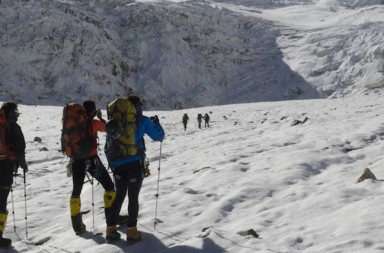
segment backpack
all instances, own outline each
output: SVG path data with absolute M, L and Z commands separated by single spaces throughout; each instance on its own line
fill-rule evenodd
M 9 130 L 9 126 L 7 123 L 4 110 L 0 110 L 0 160 L 9 159 L 15 159 L 15 155 L 13 151 L 13 147 L 11 145 L 7 144 L 7 135 Z
M 62 124 L 61 147 L 62 153 L 73 159 L 78 160 L 87 158 L 89 153 L 94 145 L 94 141 L 91 138 L 89 134 L 89 123 L 87 122 L 86 109 L 82 105 L 73 103 L 69 103 L 64 107 L 63 112 Z
M 135 129 L 138 128 L 137 119 L 137 114 L 136 109 L 132 103 L 127 99 L 119 98 L 109 104 L 107 108 L 107 114 L 109 120 L 106 125 L 106 131 L 107 135 L 106 139 L 105 152 L 109 162 L 112 162 L 128 158 L 139 154 L 138 146 L 136 144 L 135 133 Z

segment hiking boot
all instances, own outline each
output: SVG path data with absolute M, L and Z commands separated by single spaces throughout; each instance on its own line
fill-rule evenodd
M 117 219 L 117 224 L 122 225 L 126 224 L 128 220 L 128 215 L 119 215 Z
M 76 235 L 79 235 L 85 232 L 86 230 L 86 225 L 83 223 L 82 218 L 82 214 L 80 213 L 74 216 L 71 216 L 72 226 L 74 231 Z
M 4 233 L 0 231 L 0 249 L 4 249 L 10 247 L 12 245 L 12 241 L 10 239 L 4 238 L 3 238 L 2 234 Z
M 12 241 L 10 239 L 4 238 L 0 238 L 0 249 L 4 249 L 10 247 L 12 245 Z
M 127 238 L 127 243 L 130 245 L 134 244 L 140 241 L 142 237 L 142 235 L 138 230 L 137 232 L 137 227 L 129 227 L 131 228 L 127 228 L 126 232 Z
M 107 227 L 106 232 L 106 239 L 107 243 L 110 243 L 120 240 L 121 236 L 119 232 L 118 234 L 117 227 L 115 226 L 111 226 L 113 227 Z

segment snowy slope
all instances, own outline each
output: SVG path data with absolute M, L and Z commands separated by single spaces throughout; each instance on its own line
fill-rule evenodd
M 43 0 L 21 1 L 3 0 L 0 5 L 0 51 L 0 97 L 4 100 L 11 98 L 29 103 L 47 104 L 67 102 L 74 99 L 80 100 L 91 98 L 105 104 L 120 94 L 137 93 L 145 97 L 147 108 L 177 109 L 219 104 L 342 96 L 363 92 L 383 85 L 383 51 L 380 43 L 383 37 L 383 1 L 296 0 L 242 1 L 139 1 L 123 0 L 95 1 Z
M 211 104 L 227 104 L 232 103 L 318 97 L 318 92 L 314 89 L 284 63 L 281 52 L 276 43 L 280 31 L 273 29 L 273 23 L 251 16 L 245 16 L 232 10 L 212 7 L 209 2 L 134 2 L 118 0 L 104 1 L 55 1 L 35 0 L 26 2 L 6 0 L 0 7 L 0 19 L 2 43 L 0 60 L 1 72 L 2 96 L 5 100 L 10 97 L 32 103 L 68 102 L 72 98 L 79 99 L 90 98 L 103 103 L 109 102 L 118 94 L 127 94 L 131 91 L 142 95 L 147 102 L 148 108 L 174 108 L 193 107 Z
M 95 1 L 43 0 L 21 1 L 3 0 L 0 6 L 0 51 L 0 97 L 4 100 L 11 98 L 28 103 L 41 104 L 64 103 L 74 99 L 82 100 L 89 98 L 104 104 L 121 94 L 138 93 L 145 98 L 147 108 L 178 109 L 202 106 L 249 102 L 348 96 L 384 86 L 384 56 L 382 47 L 384 7 L 382 0 L 324 0 L 212 1 L 141 1 L 123 0 Z
M 162 148 L 159 201 L 157 217 L 159 221 L 157 228 L 153 228 L 156 203 L 157 174 L 160 144 L 146 140 L 152 176 L 145 180 L 140 199 L 139 229 L 143 232 L 144 240 L 137 245 L 127 246 L 124 241 L 108 246 L 103 236 L 105 228 L 102 206 L 103 188 L 99 185 L 95 186 L 95 228 L 92 228 L 92 212 L 86 215 L 84 220 L 90 232 L 81 237 L 75 236 L 71 229 L 69 205 L 72 184 L 65 172 L 66 163 L 59 151 L 60 121 L 61 107 L 43 106 L 20 106 L 21 115 L 20 122 L 27 140 L 27 159 L 30 164 L 30 171 L 27 176 L 28 233 L 30 241 L 25 238 L 23 184 L 21 178 L 17 178 L 14 195 L 17 231 L 20 240 L 13 231 L 13 217 L 10 213 L 5 235 L 13 239 L 15 248 L 6 252 L 147 252 L 183 252 L 237 252 L 241 253 L 262 252 L 308 252 L 312 253 L 361 252 L 381 252 L 384 246 L 382 211 L 384 207 L 383 190 L 382 158 L 384 127 L 381 115 L 384 105 L 380 95 L 370 95 L 344 99 L 245 104 L 209 107 L 171 112 L 162 111 L 145 113 L 149 115 L 158 114 L 167 133 Z M 90 183 L 85 183 L 82 195 L 82 210 L 91 210 L 92 189 Z M 196 114 L 211 112 L 211 128 L 197 129 Z M 358 184 L 354 183 L 367 166 L 374 172 L 379 181 L 368 180 Z M 252 228 L 260 235 L 259 239 L 250 236 L 242 237 L 238 233 Z M 184 113 L 188 113 L 191 120 L 185 133 L 182 128 L 181 118 Z M 303 125 L 290 126 L 294 120 L 304 120 L 305 116 L 309 118 Z M 35 136 L 42 137 L 42 143 L 33 142 Z M 104 144 L 104 135 L 99 142 Z M 49 151 L 40 151 L 45 146 Z M 126 212 L 125 203 L 122 213 Z M 203 233 L 203 228 L 210 228 Z
M 384 87 L 384 50 L 382 46 L 384 18 L 384 1 L 360 1 L 322 0 L 311 6 L 296 6 L 264 12 L 266 18 L 277 22 L 282 26 L 283 36 L 278 38 L 278 44 L 286 56 L 284 59 L 288 65 L 308 82 L 327 95 L 333 97 L 342 97 L 360 93 L 364 93 L 372 89 Z

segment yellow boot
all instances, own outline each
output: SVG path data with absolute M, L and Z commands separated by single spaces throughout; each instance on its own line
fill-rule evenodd
M 111 217 L 109 217 L 111 207 L 116 197 L 116 192 L 114 191 L 105 191 L 103 196 L 104 200 L 104 205 L 105 215 L 107 223 Z M 118 225 L 122 225 L 128 222 L 128 215 L 120 215 L 117 217 L 117 221 L 116 221 Z
M 127 228 L 126 232 L 127 238 L 127 243 L 131 245 L 136 243 L 140 241 L 142 237 L 142 235 L 138 230 L 137 232 L 137 227 L 129 227 L 131 228 Z
M 105 191 L 103 196 L 104 202 L 104 208 L 106 221 L 108 222 L 109 218 L 110 219 L 109 215 L 110 211 L 110 209 L 115 199 L 116 195 L 117 194 L 113 191 Z
M 0 212 L 0 249 L 4 249 L 10 247 L 12 245 L 12 241 L 10 239 L 4 238 L 3 237 L 3 231 L 4 231 L 6 226 L 8 213 L 6 212 Z
M 78 235 L 86 231 L 86 227 L 82 220 L 82 215 L 80 211 L 81 209 L 81 199 L 78 197 L 71 197 L 70 200 L 70 207 L 72 226 L 74 231 L 76 235 Z

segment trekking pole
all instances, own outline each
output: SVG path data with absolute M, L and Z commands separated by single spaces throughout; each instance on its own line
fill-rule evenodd
M 116 181 L 112 168 L 111 169 L 110 165 L 108 165 L 108 169 L 111 171 L 114 185 L 116 186 Z
M 92 182 L 91 180 L 92 184 L 91 182 L 92 186 L 92 206 L 93 220 L 93 229 L 94 227 L 95 222 L 94 215 L 94 205 L 95 207 L 94 202 L 94 188 L 93 175 L 92 178 Z
M 86 174 L 88 178 L 88 181 L 91 183 L 92 187 L 92 207 L 93 223 L 93 229 L 94 227 L 94 188 L 93 179 L 93 175 L 92 177 L 92 181 L 90 178 L 87 172 Z
M 11 193 L 12 209 L 13 219 L 14 227 L 14 231 L 16 234 L 16 226 L 15 219 L 14 204 L 13 189 L 12 185 L 10 189 Z
M 156 200 L 155 217 L 154 225 L 154 229 L 156 228 L 157 220 L 157 209 L 158 205 L 159 189 L 160 173 L 161 158 L 162 148 L 162 141 L 160 144 L 160 150 L 159 161 L 158 174 L 157 189 Z
M 26 173 L 24 170 L 24 194 L 25 210 L 25 218 L 26 234 L 26 238 L 28 238 L 28 233 L 27 218 L 27 205 L 26 196 L 27 198 L 26 189 Z

